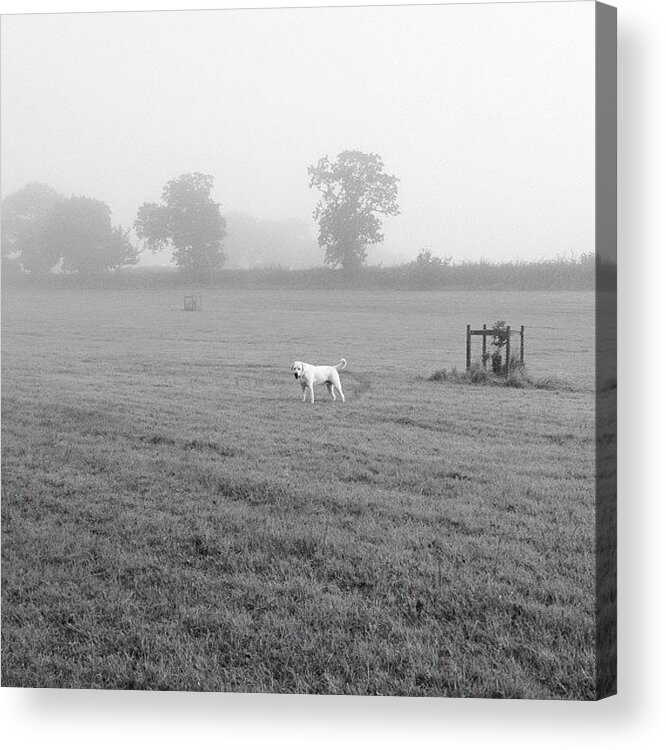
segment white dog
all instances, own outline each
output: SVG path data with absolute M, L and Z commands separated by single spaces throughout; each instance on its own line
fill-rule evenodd
M 332 398 L 336 400 L 335 390 L 337 389 L 342 401 L 346 401 L 342 389 L 338 369 L 344 369 L 347 363 L 344 357 L 337 366 L 317 366 L 299 361 L 294 361 L 291 368 L 295 378 L 300 382 L 303 393 L 303 401 L 305 401 L 309 388 L 310 396 L 310 402 L 314 404 L 314 386 L 324 384 Z

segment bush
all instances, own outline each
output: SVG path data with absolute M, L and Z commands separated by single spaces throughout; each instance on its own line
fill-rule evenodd
M 464 384 L 489 384 L 494 378 L 491 372 L 483 368 L 480 362 L 473 362 L 469 371 L 460 372 L 454 366 L 449 373 L 446 369 L 438 370 L 430 376 L 429 381 L 450 382 Z
M 481 385 L 530 389 L 573 391 L 574 387 L 566 381 L 552 376 L 534 378 L 528 374 L 525 367 L 512 357 L 509 377 L 499 376 L 484 368 L 479 361 L 473 362 L 469 371 L 460 372 L 454 367 L 449 371 L 442 369 L 435 372 L 427 379 L 430 381 L 469 385 Z

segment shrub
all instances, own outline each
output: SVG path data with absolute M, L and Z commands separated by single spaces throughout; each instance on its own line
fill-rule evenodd
M 455 366 L 449 372 L 444 368 L 433 373 L 427 380 L 431 381 L 468 385 L 481 385 L 530 389 L 573 391 L 574 387 L 566 381 L 553 376 L 535 378 L 529 375 L 525 367 L 512 356 L 509 378 L 484 369 L 480 361 L 473 362 L 469 371 L 459 372 Z
M 494 377 L 488 370 L 484 369 L 480 362 L 473 362 L 469 371 L 460 372 L 454 366 L 449 373 L 446 369 L 438 370 L 430 376 L 429 380 L 443 382 L 442 381 L 466 384 L 489 384 Z

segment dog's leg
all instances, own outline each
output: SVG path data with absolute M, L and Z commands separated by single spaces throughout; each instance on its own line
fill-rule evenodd
M 340 379 L 336 372 L 330 381 L 332 394 L 335 400 L 335 389 L 339 394 L 342 402 L 345 403 L 345 397 L 341 387 Z
M 301 382 L 302 392 L 302 401 L 305 402 L 306 398 L 307 390 L 307 386 L 305 383 Z
M 333 383 L 327 381 L 326 386 L 326 387 L 330 395 L 334 401 L 336 400 L 335 389 Z
M 314 404 L 314 382 L 313 382 L 309 385 L 310 391 L 310 403 Z

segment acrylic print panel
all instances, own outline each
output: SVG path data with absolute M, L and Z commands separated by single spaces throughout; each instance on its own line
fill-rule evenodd
M 593 700 L 615 691 L 615 45 L 615 10 L 592 2 L 543 3 L 3 16 L 2 57 L 2 679 L 3 686 Z

